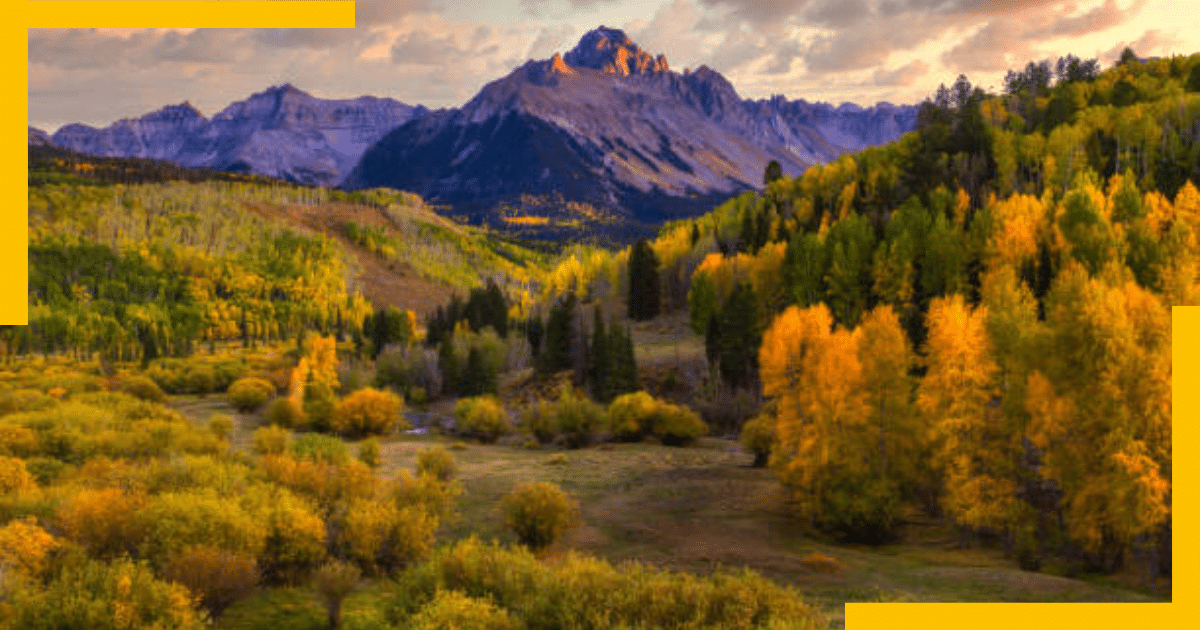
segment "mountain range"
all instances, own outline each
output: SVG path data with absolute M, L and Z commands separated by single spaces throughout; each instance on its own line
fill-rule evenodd
M 788 175 L 868 146 L 891 142 L 915 126 L 916 107 L 883 103 L 867 108 L 847 103 L 838 107 L 777 96 L 767 100 L 742 99 L 727 79 L 707 66 L 675 73 L 663 55 L 651 56 L 620 30 L 601 27 L 587 33 L 573 50 L 546 60 L 532 60 L 485 87 L 462 107 L 432 111 L 391 99 L 365 96 L 349 100 L 321 100 L 290 85 L 274 87 L 229 106 L 209 120 L 187 102 L 100 129 L 80 124 L 66 125 L 50 136 L 30 127 L 30 142 L 45 142 L 83 153 L 111 156 L 164 158 L 184 165 L 260 174 L 308 184 L 357 188 L 387 186 L 411 191 L 479 220 L 486 220 L 500 205 L 529 197 L 580 202 L 608 214 L 651 223 L 701 212 L 728 196 L 761 186 L 765 164 L 776 159 Z

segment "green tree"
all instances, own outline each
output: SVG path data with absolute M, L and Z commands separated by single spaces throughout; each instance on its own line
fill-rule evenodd
M 757 367 L 757 355 L 761 340 L 759 325 L 758 300 L 753 288 L 747 281 L 737 284 L 721 310 L 719 354 L 721 376 L 733 387 L 742 387 L 750 385 L 755 375 Z
M 644 238 L 635 243 L 631 251 L 628 266 L 629 285 L 628 302 L 628 316 L 636 322 L 654 318 L 659 314 L 660 298 L 659 262 L 653 250 Z

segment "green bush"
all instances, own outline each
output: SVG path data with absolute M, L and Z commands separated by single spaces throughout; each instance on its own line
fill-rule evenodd
M 269 424 L 289 429 L 299 427 L 305 423 L 305 415 L 303 407 L 293 399 L 286 397 L 280 397 L 273 400 L 268 407 L 265 414 L 265 419 Z
M 291 432 L 284 428 L 275 425 L 258 428 L 254 433 L 252 447 L 253 452 L 259 455 L 278 455 L 286 452 L 291 441 Z
M 432 600 L 413 617 L 407 626 L 411 630 L 520 630 L 525 626 L 503 609 L 497 607 L 487 600 L 474 598 L 457 591 L 439 591 Z
M 208 427 L 211 433 L 220 440 L 227 440 L 232 431 L 233 427 L 233 420 L 228 414 L 213 414 L 208 421 Z
M 691 443 L 697 438 L 707 433 L 708 427 L 695 412 L 688 408 L 676 405 L 664 404 L 661 412 L 654 427 L 654 434 L 658 436 L 664 445 L 679 446 Z
M 567 529 L 577 524 L 579 517 L 579 505 L 567 496 L 558 486 L 543 482 L 531 482 L 518 487 L 504 497 L 502 505 L 506 516 L 506 522 L 512 529 L 521 543 L 533 549 L 543 548 L 558 540 Z
M 401 398 L 392 392 L 370 388 L 364 388 L 353 393 L 340 402 L 333 411 L 331 427 L 337 433 L 349 436 L 358 436 L 390 433 L 399 426 L 407 428 L 408 424 L 401 417 L 403 402 Z
M 380 463 L 381 450 L 379 440 L 375 437 L 371 437 L 361 441 L 359 445 L 358 459 L 372 469 L 377 469 Z
M 542 400 L 526 408 L 523 412 L 521 418 L 521 426 L 523 430 L 533 435 L 542 444 L 551 442 L 558 433 L 558 423 L 554 405 L 547 401 Z
M 302 405 L 307 426 L 313 430 L 323 432 L 331 429 L 338 400 L 333 390 L 327 383 L 320 381 L 315 381 L 307 384 L 304 388 Z
M 265 379 L 256 377 L 244 377 L 231 384 L 226 392 L 227 397 L 231 404 L 242 413 L 252 413 L 256 411 L 270 399 L 275 394 L 275 387 L 271 382 Z
M 500 436 L 510 433 L 512 429 L 506 413 L 502 405 L 498 399 L 492 396 L 482 396 L 482 397 L 464 398 L 458 401 L 455 408 L 456 424 L 456 433 L 477 438 L 481 441 L 487 443 L 493 442 Z
M 305 459 L 339 465 L 349 461 L 349 452 L 344 442 L 336 437 L 315 433 L 304 433 L 291 442 L 289 449 L 294 458 Z
M 134 376 L 124 380 L 121 384 L 121 391 L 131 395 L 139 399 L 158 403 L 162 403 L 166 401 L 166 393 L 160 388 L 156 382 L 145 376 Z
M 577 395 L 568 386 L 564 386 L 560 394 L 560 398 L 554 403 L 553 408 L 559 434 L 565 438 L 569 447 L 578 448 L 593 443 L 609 430 L 609 421 L 605 408 L 586 397 Z
M 197 394 L 201 396 L 218 391 L 218 382 L 216 373 L 214 369 L 206 365 L 201 365 L 197 366 L 189 366 L 183 377 L 183 386 L 186 393 Z
M 443 482 L 451 480 L 455 475 L 457 467 L 454 457 L 447 451 L 440 447 L 435 447 L 422 451 L 418 456 L 417 469 L 420 474 L 428 474 Z

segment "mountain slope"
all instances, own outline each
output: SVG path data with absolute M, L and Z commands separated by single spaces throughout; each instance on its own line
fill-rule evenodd
M 412 107 L 391 99 L 367 96 L 346 100 L 319 99 L 287 84 L 263 91 L 229 106 L 209 120 L 188 103 L 169 106 L 136 119 L 124 119 L 102 129 L 80 124 L 65 125 L 50 138 L 55 145 L 83 153 L 111 157 L 142 157 L 167 159 L 182 165 L 258 174 L 308 184 L 335 185 L 356 162 L 364 150 L 390 130 L 427 111 L 422 107 Z
M 394 130 L 368 151 L 342 184 L 349 188 L 387 186 L 410 190 L 478 218 L 487 218 L 495 206 L 520 194 L 545 195 L 558 192 L 569 201 L 584 202 L 610 213 L 652 222 L 701 212 L 723 198 L 760 186 L 764 167 L 772 160 L 780 161 L 785 173 L 796 174 L 813 163 L 829 161 L 844 153 L 897 138 L 915 124 L 915 108 L 883 104 L 870 110 L 847 104 L 839 108 L 778 98 L 767 101 L 743 101 L 725 78 L 708 67 L 681 73 L 672 72 L 663 56 L 651 57 L 619 30 L 602 27 L 586 34 L 574 50 L 542 61 L 529 61 L 506 77 L 490 83 L 460 109 L 442 110 Z

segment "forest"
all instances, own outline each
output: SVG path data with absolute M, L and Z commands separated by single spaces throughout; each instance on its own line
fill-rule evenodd
M 29 203 L 29 325 L 0 327 L 0 628 L 837 628 L 846 601 L 1160 601 L 1171 598 L 1171 306 L 1197 304 L 1200 282 L 1200 55 L 1142 61 L 1127 54 L 1110 70 L 1071 56 L 1010 71 L 1001 94 L 988 94 L 963 76 L 922 104 L 916 131 L 790 178 L 766 164 L 762 187 L 620 250 L 578 244 L 553 251 L 487 228 L 450 222 L 410 193 L 380 189 L 350 193 L 134 160 L 105 160 L 31 147 Z M 373 283 L 406 273 L 433 293 L 404 288 L 367 297 Z

